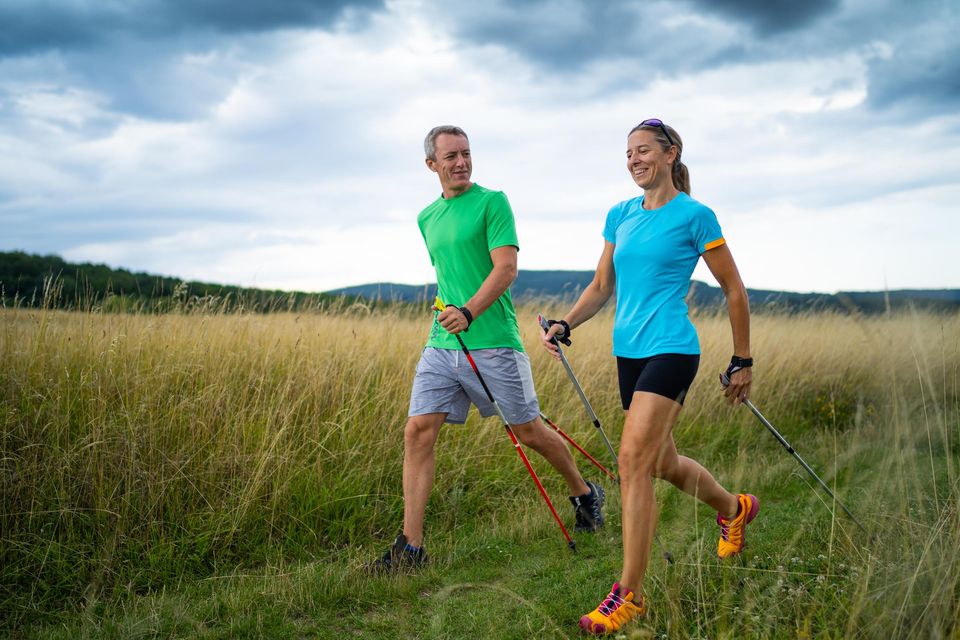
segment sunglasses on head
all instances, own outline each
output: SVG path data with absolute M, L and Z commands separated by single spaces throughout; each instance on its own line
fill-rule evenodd
M 669 143 L 673 146 L 677 146 L 679 150 L 679 145 L 676 145 L 669 133 L 662 120 L 655 118 L 650 118 L 652 119 L 647 119 L 641 122 L 638 126 L 645 126 L 658 127 L 665 135 Z

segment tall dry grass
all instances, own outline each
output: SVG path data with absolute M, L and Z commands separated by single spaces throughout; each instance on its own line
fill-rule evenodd
M 0 615 L 13 626 L 99 601 L 281 557 L 311 557 L 390 536 L 401 521 L 402 431 L 413 370 L 429 327 L 429 315 L 404 307 L 369 309 L 357 306 L 323 313 L 256 315 L 203 313 L 146 315 L 0 310 L 0 459 L 3 498 L 0 507 Z M 862 610 L 874 611 L 877 581 L 902 581 L 894 624 L 909 630 L 918 618 L 943 622 L 956 615 L 958 527 L 957 447 L 960 317 L 927 314 L 863 317 L 828 314 L 754 317 L 755 400 L 802 451 L 833 452 L 822 471 L 828 483 L 850 483 L 861 516 L 877 534 L 896 530 L 892 551 L 861 550 L 875 573 L 863 580 L 863 597 L 851 599 L 846 619 L 863 620 Z M 749 413 L 728 408 L 717 390 L 716 375 L 730 357 L 730 330 L 723 314 L 698 314 L 695 319 L 703 348 L 701 369 L 676 432 L 677 440 L 732 468 L 732 480 L 783 484 L 797 469 L 786 453 L 760 468 L 746 460 L 751 447 L 770 444 Z M 465 426 L 445 429 L 438 450 L 438 476 L 430 514 L 432 526 L 455 528 L 498 517 L 488 502 L 495 498 L 531 499 L 527 485 L 517 481 L 514 456 L 495 424 L 472 415 Z M 610 344 L 611 314 L 605 313 L 576 331 L 568 356 L 613 442 L 619 438 L 621 416 Z M 519 311 L 544 412 L 602 457 L 603 451 L 563 370 L 537 347 L 536 308 Z M 548 490 L 562 496 L 558 479 L 547 477 Z M 861 553 L 848 537 L 835 541 Z

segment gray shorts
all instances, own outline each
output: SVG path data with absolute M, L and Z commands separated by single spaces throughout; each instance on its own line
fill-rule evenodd
M 425 347 L 417 366 L 410 399 L 409 416 L 437 413 L 447 413 L 445 423 L 464 424 L 471 402 L 475 404 L 483 417 L 494 416 L 496 412 L 463 351 Z M 474 349 L 470 352 L 482 376 L 509 423 L 515 425 L 527 423 L 539 416 L 539 404 L 534 388 L 529 358 L 525 353 L 509 348 Z

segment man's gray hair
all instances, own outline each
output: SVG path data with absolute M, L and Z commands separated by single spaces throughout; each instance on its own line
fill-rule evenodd
M 431 160 L 436 161 L 436 140 L 439 135 L 444 134 L 449 134 L 463 137 L 469 140 L 467 134 L 460 127 L 449 125 L 443 125 L 432 128 L 424 140 L 424 149 L 426 158 Z

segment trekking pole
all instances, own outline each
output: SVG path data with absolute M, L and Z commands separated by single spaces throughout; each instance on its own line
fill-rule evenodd
M 600 434 L 613 459 L 613 468 L 617 470 L 617 455 L 614 449 L 602 428 L 600 421 L 585 394 L 578 380 L 565 356 L 559 340 L 554 336 L 551 340 L 556 347 L 561 361 L 562 362 L 571 381 L 575 387 L 594 425 Z M 538 321 L 541 327 L 545 332 L 549 331 L 550 325 L 542 315 L 538 314 Z M 618 484 L 620 479 L 614 478 Z
M 605 434 L 598 418 L 595 413 L 565 356 L 557 338 L 553 337 L 552 342 L 557 348 L 562 362 L 584 405 L 592 419 L 594 426 L 598 429 L 612 456 L 615 470 L 617 463 L 617 455 Z M 620 485 L 620 479 L 604 467 L 592 456 L 583 449 L 571 438 L 541 412 L 541 418 L 616 483 Z M 659 537 L 659 533 L 654 531 L 654 539 L 663 550 L 663 558 L 670 564 L 674 563 L 673 555 L 663 544 Z M 545 332 L 549 330 L 549 323 L 538 313 L 538 322 Z M 568 339 L 567 344 L 571 344 Z
M 553 422 L 544 414 L 540 411 L 540 416 L 546 424 L 552 428 L 578 451 L 582 454 L 600 470 L 613 480 L 614 482 L 619 483 L 619 479 L 590 454 L 585 450 L 558 426 Z
M 829 487 L 813 470 L 769 421 L 749 399 L 742 401 L 765 426 L 778 441 L 803 467 L 820 485 L 828 494 L 834 502 L 840 506 L 843 510 L 860 529 L 863 533 L 868 534 L 867 530 L 848 508 L 837 498 Z M 720 373 L 721 384 L 726 388 L 729 383 L 729 377 L 724 373 Z
M 479 370 L 468 348 L 459 334 L 454 334 L 488 398 L 502 422 L 515 448 L 552 514 L 561 529 L 571 551 L 576 552 L 576 545 L 563 524 L 543 486 L 518 441 L 499 405 L 494 398 Z M 435 297 L 434 310 L 443 311 L 446 306 L 439 297 Z

